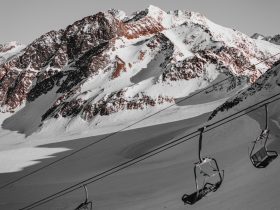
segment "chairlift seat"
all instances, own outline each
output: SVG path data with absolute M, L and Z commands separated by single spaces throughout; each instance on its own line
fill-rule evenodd
M 277 152 L 273 151 L 267 151 L 265 147 L 263 147 L 260 149 L 255 153 L 251 156 L 251 159 L 254 166 L 258 168 L 264 168 L 273 160 L 278 156 Z
M 82 203 L 76 208 L 74 209 L 77 210 L 92 210 L 92 202 L 90 201 L 91 202 L 86 202 Z
M 189 195 L 185 194 L 183 195 L 182 200 L 184 203 L 185 204 L 193 205 L 194 204 L 198 201 L 204 197 L 208 194 L 212 192 L 215 192 L 220 186 L 222 182 L 223 181 L 220 181 L 215 184 L 206 183 L 203 188 Z
M 220 170 L 217 163 L 215 159 L 206 157 L 207 158 L 204 158 L 202 162 L 200 162 L 196 163 L 194 169 L 196 184 L 196 191 L 189 195 L 185 193 L 182 197 L 182 201 L 186 204 L 192 205 L 204 197 L 208 194 L 212 192 L 214 192 L 221 186 L 223 179 L 223 171 L 220 171 Z M 200 175 L 201 173 L 204 178 L 204 182 L 205 181 L 203 185 L 199 190 L 198 186 L 198 179 L 197 175 Z M 213 173 L 209 174 L 204 174 L 203 168 L 206 164 L 210 166 Z M 213 176 L 217 176 L 219 180 L 216 180 L 216 181 L 212 183 L 208 181 L 211 177 L 215 177 Z

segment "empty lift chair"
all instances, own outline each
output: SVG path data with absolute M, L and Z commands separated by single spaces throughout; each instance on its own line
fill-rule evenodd
M 221 185 L 223 181 L 224 177 L 224 171 L 220 170 L 216 160 L 214 158 L 208 157 L 201 158 L 202 138 L 204 128 L 201 128 L 200 130 L 199 145 L 199 149 L 198 154 L 199 158 L 199 162 L 195 163 L 194 170 L 194 175 L 196 187 L 196 191 L 191 194 L 184 194 L 182 197 L 182 201 L 186 204 L 192 205 L 204 197 L 208 194 L 212 192 L 215 192 Z
M 85 185 L 83 186 L 85 191 L 85 195 L 86 197 L 84 202 L 79 205 L 79 206 L 74 209 L 77 210 L 92 210 L 92 201 L 88 201 L 88 192 L 86 187 Z
M 278 153 L 275 151 L 271 151 L 267 150 L 266 144 L 269 137 L 268 120 L 268 108 L 266 103 L 265 105 L 266 125 L 264 131 L 263 129 L 260 135 L 253 143 L 253 145 L 250 151 L 250 159 L 254 167 L 259 168 L 264 168 L 269 165 L 269 163 L 273 161 L 276 157 L 277 159 Z

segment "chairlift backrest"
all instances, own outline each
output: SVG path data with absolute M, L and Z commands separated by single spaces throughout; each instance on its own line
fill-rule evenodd
M 195 166 L 194 173 L 195 171 L 195 177 L 197 188 L 199 188 L 203 187 L 205 183 L 210 182 L 213 184 L 215 184 L 219 182 L 223 179 L 221 175 L 221 171 L 220 171 L 216 161 L 215 159 L 206 157 L 208 158 L 206 158 L 201 159 L 203 160 L 202 162 L 198 162 Z
M 216 173 L 217 169 L 210 163 L 214 161 L 213 160 L 209 158 L 203 158 L 203 161 L 202 162 L 198 162 L 196 165 L 196 167 L 198 167 L 201 173 L 209 174 L 209 172 L 215 171 Z
M 257 153 L 259 157 L 260 160 L 264 159 L 267 155 L 267 152 L 265 147 L 262 147 Z
M 258 155 L 256 156 L 264 155 L 264 154 L 266 150 L 266 146 L 269 135 L 269 130 L 262 130 L 262 131 L 258 138 L 254 141 L 253 140 L 253 145 L 251 149 L 250 155 L 251 157 L 255 155 L 255 154 Z M 255 153 L 261 153 L 263 154 L 257 154 Z
M 87 203 L 83 203 L 78 206 L 75 210 L 92 210 L 92 202 L 85 202 Z

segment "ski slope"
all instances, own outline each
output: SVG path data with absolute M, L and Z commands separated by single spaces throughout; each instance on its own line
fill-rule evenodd
M 0 159 L 0 173 L 15 172 L 21 170 L 31 165 L 38 163 L 38 159 L 48 158 L 60 152 L 64 152 L 70 149 L 66 147 L 50 148 L 45 148 L 44 145 L 52 143 L 67 142 L 71 140 L 80 139 L 84 137 L 103 135 L 108 135 L 112 132 L 116 132 L 125 128 L 125 130 L 129 130 L 157 125 L 164 123 L 174 122 L 199 116 L 212 111 L 225 102 L 227 98 L 223 98 L 216 100 L 210 100 L 207 95 L 205 97 L 211 102 L 181 106 L 175 106 L 168 108 L 164 105 L 153 110 L 139 111 L 134 110 L 122 113 L 116 113 L 111 116 L 103 117 L 98 125 L 89 130 L 88 128 L 88 124 L 82 120 L 78 121 L 76 120 L 69 124 L 65 131 L 63 119 L 58 119 L 63 126 L 59 127 L 57 122 L 50 122 L 48 126 L 44 128 L 38 133 L 26 137 L 25 132 L 21 133 L 14 131 L 10 131 L 12 126 L 14 128 L 23 124 L 22 122 L 29 125 L 29 129 L 34 128 L 34 123 L 38 122 L 38 117 L 43 109 L 43 107 L 48 105 L 45 100 L 38 100 L 37 102 L 43 106 L 36 106 L 41 109 L 26 109 L 32 111 L 33 115 L 29 113 L 19 111 L 19 113 L 16 120 L 12 119 L 11 121 L 4 120 L 2 124 L 2 129 L 0 129 L 1 140 L 0 144 L 1 148 L 0 157 L 4 157 Z M 153 117 L 144 120 L 140 122 L 138 120 L 164 109 L 167 108 L 167 109 Z M 134 122 L 139 122 L 131 127 Z M 20 122 L 17 124 L 12 124 L 15 122 Z M 6 130 L 9 125 L 10 129 Z M 26 154 L 28 150 L 28 156 Z
M 247 147 L 250 141 L 254 140 L 260 132 L 260 124 L 249 116 L 245 116 L 205 134 L 202 154 L 216 158 L 221 168 L 225 170 L 225 179 L 218 191 L 206 197 L 193 206 L 184 206 L 180 197 L 185 193 L 191 193 L 195 189 L 193 173 L 193 163 L 197 161 L 197 139 L 194 139 L 140 163 L 112 176 L 88 186 L 90 198 L 94 204 L 94 209 L 114 209 L 118 210 L 143 209 L 151 210 L 158 209 L 173 209 L 177 210 L 190 209 L 250 209 L 254 210 L 269 209 L 277 209 L 280 204 L 278 197 L 280 192 L 278 175 L 279 169 L 279 158 L 270 164 L 267 169 L 255 169 L 250 163 L 247 152 Z M 0 191 L 0 195 L 5 202 L 0 203 L 0 209 L 17 209 L 69 186 L 111 167 L 145 152 L 177 136 L 194 129 L 208 118 L 209 113 L 195 118 L 122 132 L 109 144 L 105 142 L 83 152 L 47 169 L 12 186 Z M 84 198 L 82 189 L 66 195 L 34 209 L 74 209 Z M 76 149 L 100 137 L 89 137 L 87 138 L 46 145 L 44 147 L 54 148 L 63 147 Z M 45 159 L 38 165 L 28 167 L 25 171 L 11 174 L 0 174 L 1 185 L 8 180 L 13 179 L 48 163 L 51 159 Z M 274 140 L 273 148 L 280 152 L 280 143 Z M 70 151 L 66 151 L 58 156 L 64 156 Z

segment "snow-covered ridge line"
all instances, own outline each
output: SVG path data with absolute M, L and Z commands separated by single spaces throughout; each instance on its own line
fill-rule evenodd
M 265 99 L 271 97 L 280 93 L 280 59 L 272 65 L 272 68 L 267 71 L 254 83 L 247 88 L 239 92 L 235 95 L 228 99 L 225 103 L 218 107 L 214 111 L 209 118 L 209 120 L 215 119 L 215 120 L 225 114 L 239 110 L 245 107 L 248 107 Z M 269 114 L 273 115 L 272 113 Z
M 270 42 L 274 44 L 280 45 L 280 34 L 279 34 L 272 36 L 265 36 L 261 34 L 257 33 L 256 33 L 252 35 L 251 38 L 259 40 L 262 40 Z
M 18 55 L 26 46 L 15 41 L 13 41 L 8 43 L 2 44 L 0 44 L 0 59 L 3 59 L 1 60 L 0 61 L 0 65 L 2 64 L 12 57 Z

